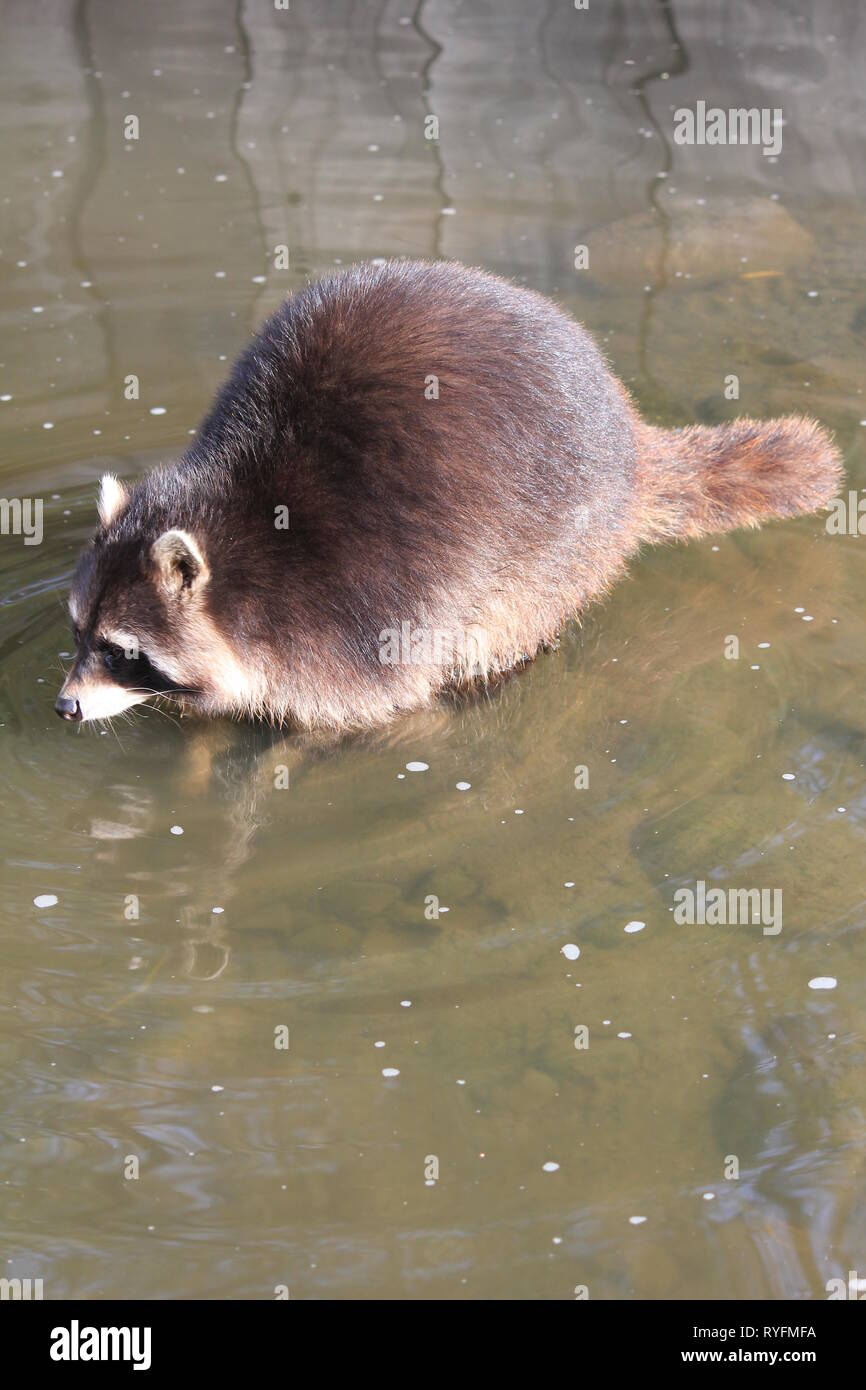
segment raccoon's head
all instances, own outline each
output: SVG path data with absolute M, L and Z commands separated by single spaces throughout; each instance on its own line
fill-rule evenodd
M 187 705 L 208 709 L 220 704 L 221 689 L 235 672 L 232 653 L 207 612 L 207 591 L 211 576 L 201 539 L 178 527 L 154 528 L 148 507 L 135 505 L 116 478 L 108 475 L 103 479 L 98 504 L 100 527 L 80 557 L 71 585 L 69 608 L 76 648 L 74 661 L 54 705 L 59 716 L 74 721 L 109 718 L 155 696 L 172 696 Z

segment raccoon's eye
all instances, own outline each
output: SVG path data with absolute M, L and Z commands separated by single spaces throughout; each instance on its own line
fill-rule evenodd
M 107 670 L 112 672 L 119 668 L 119 667 L 125 659 L 125 654 L 123 648 L 115 644 L 110 644 L 106 648 L 103 654 L 103 663 Z

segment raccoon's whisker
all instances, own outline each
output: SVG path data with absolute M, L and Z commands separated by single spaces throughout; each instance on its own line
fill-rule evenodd
M 180 722 L 172 713 L 170 708 L 164 708 L 165 703 L 171 704 L 172 700 L 178 697 L 177 702 L 182 711 L 184 707 L 183 695 L 196 692 L 187 691 L 183 688 L 166 692 L 143 687 L 135 687 L 132 693 L 149 697 L 153 697 L 153 702 L 148 707 L 166 718 L 178 727 L 181 727 Z
M 180 728 L 180 720 L 173 715 L 170 710 L 165 708 L 163 702 L 170 703 L 173 698 L 180 697 L 177 701 L 182 712 L 184 707 L 183 696 L 188 693 L 196 693 L 180 688 L 176 691 L 165 692 L 142 687 L 137 687 L 131 692 L 135 694 L 154 698 L 150 708 L 161 715 Z
M 168 719 L 168 720 L 179 728 L 181 727 L 180 720 L 175 717 L 170 711 L 163 708 L 159 704 L 155 704 L 150 707 L 154 712 L 159 714 Z
M 88 722 L 96 726 L 106 726 L 115 737 L 122 752 L 125 756 L 126 750 L 122 743 L 112 718 L 104 717 L 100 717 L 86 722 Z M 106 730 L 100 727 L 98 731 L 100 734 Z M 98 732 L 95 727 L 94 732 Z
M 144 687 L 130 687 L 130 693 L 138 695 L 168 698 L 172 698 L 176 696 L 195 695 L 197 692 L 195 688 L 173 687 L 168 690 L 160 690 Z

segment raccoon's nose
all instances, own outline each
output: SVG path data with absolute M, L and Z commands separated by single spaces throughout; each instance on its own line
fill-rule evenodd
M 60 695 L 57 699 L 55 705 L 55 709 L 58 715 L 63 718 L 68 720 L 79 721 L 82 719 L 82 712 L 78 700 Z

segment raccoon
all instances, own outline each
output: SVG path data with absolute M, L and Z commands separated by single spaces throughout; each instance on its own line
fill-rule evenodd
M 530 659 L 593 600 L 605 594 L 643 543 L 687 538 L 812 511 L 830 503 L 841 476 L 839 456 L 825 429 L 809 419 L 741 420 L 723 426 L 662 429 L 645 422 L 588 333 L 545 297 L 490 274 L 454 263 L 402 261 L 357 266 L 289 296 L 241 355 L 186 454 L 127 488 L 109 474 L 101 480 L 97 532 L 79 559 L 68 600 L 77 651 L 55 707 L 66 720 L 109 718 L 146 700 L 164 696 L 205 715 L 262 718 L 279 725 L 340 730 L 370 727 L 433 703 L 447 688 L 485 681 Z

